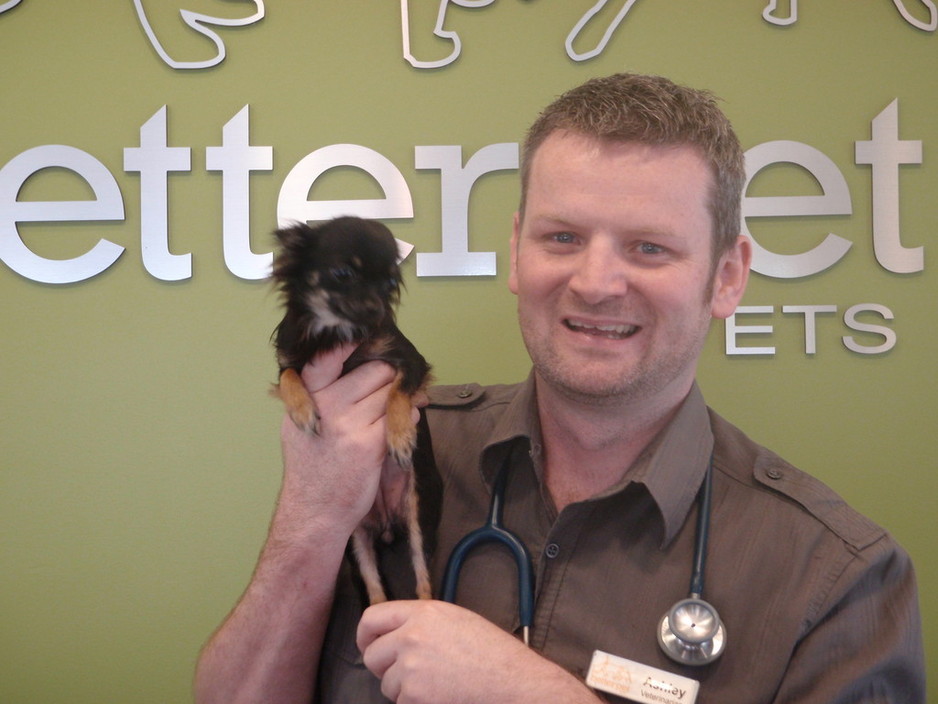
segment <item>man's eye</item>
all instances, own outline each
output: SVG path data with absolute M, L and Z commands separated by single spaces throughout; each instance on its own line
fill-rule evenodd
M 639 248 L 642 254 L 646 254 L 650 255 L 663 253 L 664 249 L 658 245 L 648 242 L 643 242 Z
M 558 243 L 563 244 L 571 244 L 575 242 L 576 238 L 572 233 L 566 232 L 561 232 L 553 235 L 553 240 Z

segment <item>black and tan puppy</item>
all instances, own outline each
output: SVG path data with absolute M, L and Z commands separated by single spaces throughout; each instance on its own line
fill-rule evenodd
M 275 232 L 280 245 L 273 264 L 273 278 L 285 304 L 285 315 L 274 334 L 280 373 L 276 391 L 294 422 L 307 432 L 318 433 L 320 417 L 299 375 L 304 365 L 318 355 L 346 342 L 359 345 L 343 366 L 343 374 L 365 362 L 376 359 L 385 361 L 397 370 L 388 402 L 387 415 L 389 453 L 404 472 L 406 485 L 395 505 L 388 505 L 381 495 L 373 510 L 352 535 L 352 546 L 371 604 L 387 600 L 377 568 L 375 541 L 379 535 L 390 538 L 392 524 L 402 525 L 407 531 L 419 598 L 432 597 L 420 529 L 412 458 L 417 435 L 412 420 L 412 409 L 429 382 L 429 365 L 396 325 L 394 311 L 399 298 L 401 282 L 396 243 L 390 231 L 380 222 L 353 217 L 340 217 L 313 228 L 301 223 Z

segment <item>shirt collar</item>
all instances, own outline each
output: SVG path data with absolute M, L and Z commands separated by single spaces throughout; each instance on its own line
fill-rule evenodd
M 670 422 L 647 447 L 624 475 L 623 479 L 594 500 L 602 499 L 622 492 L 632 483 L 644 486 L 658 507 L 664 524 L 663 548 L 669 544 L 684 523 L 697 495 L 710 462 L 714 442 L 707 408 L 699 387 L 696 382 Z M 540 476 L 541 431 L 539 427 L 534 376 L 533 371 L 511 399 L 493 429 L 480 460 L 480 469 L 487 483 L 491 483 L 517 439 L 526 439 L 536 470 Z
M 699 388 L 695 383 L 674 417 L 639 457 L 621 482 L 610 489 L 609 493 L 620 491 L 632 481 L 645 486 L 661 511 L 665 529 L 663 548 L 671 541 L 684 523 L 698 493 L 711 460 L 714 442 L 707 408 Z
M 502 464 L 507 458 L 514 441 L 522 439 L 528 442 L 528 451 L 533 459 L 541 453 L 541 432 L 538 418 L 534 374 L 533 369 L 528 377 L 518 388 L 518 392 L 512 396 L 505 410 L 500 416 L 490 435 L 480 459 L 480 467 L 483 477 L 487 484 L 491 485 Z M 539 475 L 540 460 L 534 459 L 535 468 Z

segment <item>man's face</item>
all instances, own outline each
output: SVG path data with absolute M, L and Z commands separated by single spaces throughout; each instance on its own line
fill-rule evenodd
M 706 164 L 693 148 L 648 146 L 630 142 L 605 142 L 571 132 L 555 132 L 544 141 L 533 158 L 523 221 L 516 215 L 511 247 L 510 289 L 517 295 L 521 331 L 540 380 L 568 396 L 588 401 L 657 399 L 676 404 L 689 390 L 712 316 L 726 317 L 734 311 L 745 285 L 749 260 L 748 241 L 742 240 L 716 263 L 712 262 L 712 224 L 707 202 L 712 178 Z

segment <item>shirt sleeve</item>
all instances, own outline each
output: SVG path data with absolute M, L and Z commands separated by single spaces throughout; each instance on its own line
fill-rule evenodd
M 774 703 L 782 704 L 925 704 L 925 669 L 916 581 L 910 558 L 888 535 L 879 540 L 858 552 L 818 602 L 817 615 L 806 618 L 805 633 L 796 646 Z

